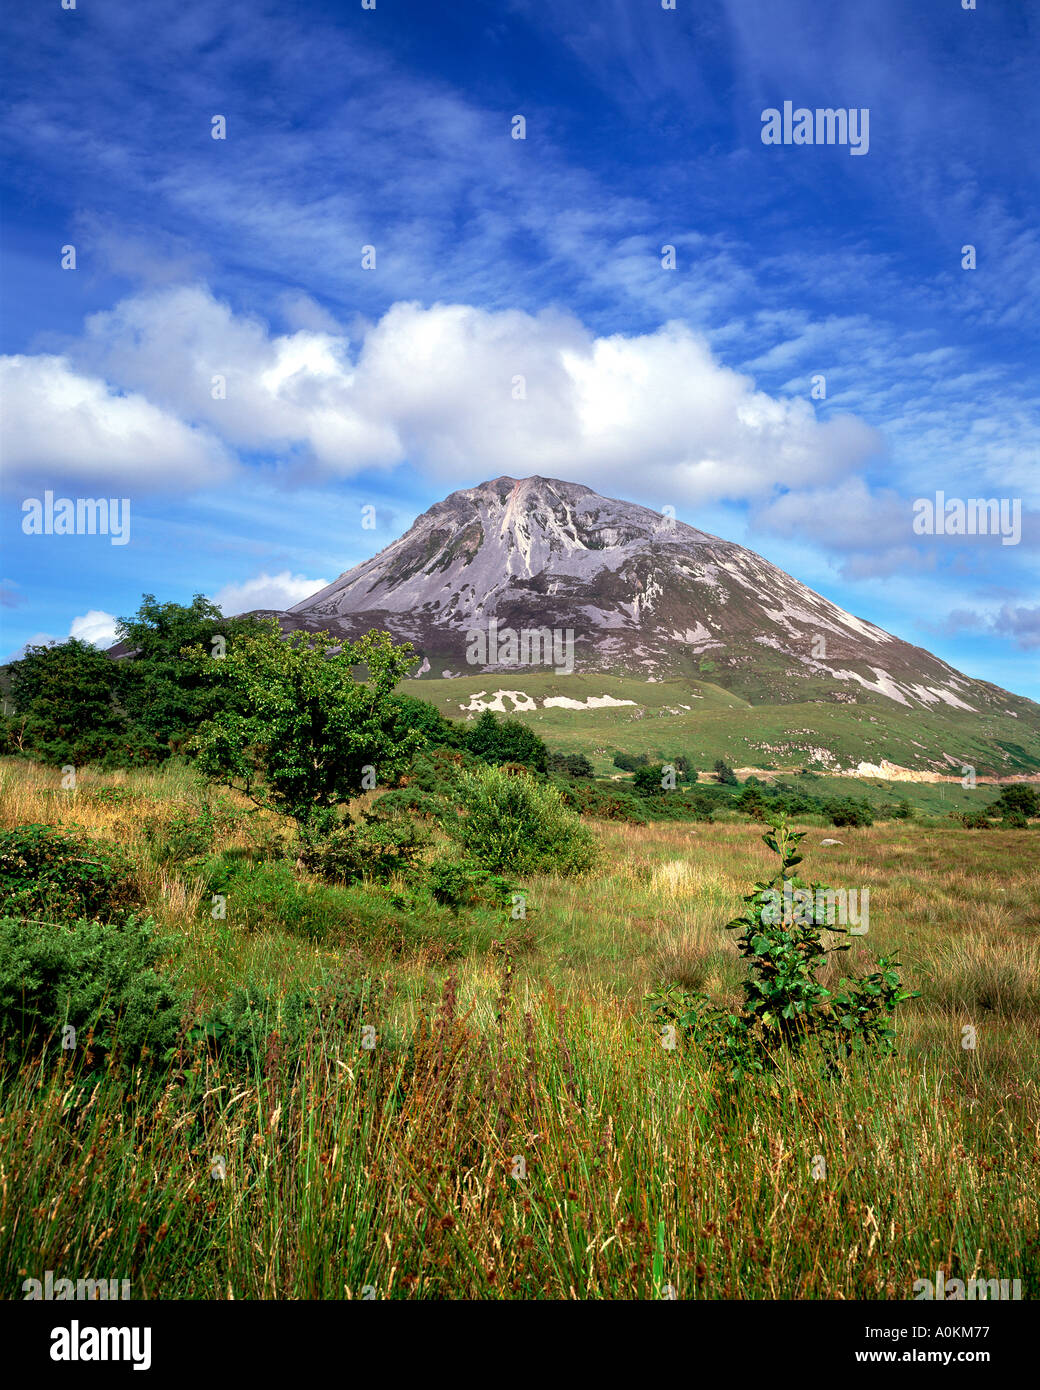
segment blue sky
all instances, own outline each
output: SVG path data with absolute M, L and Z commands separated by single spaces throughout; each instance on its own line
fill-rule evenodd
M 233 608 L 293 603 L 388 542 L 443 494 L 502 474 L 559 476 L 659 509 L 754 549 L 842 605 L 980 677 L 1040 699 L 1037 555 L 1038 398 L 1040 11 L 988 0 L 966 11 L 959 0 L 675 0 L 515 0 L 511 3 L 279 3 L 185 0 L 169 8 L 83 0 L 68 12 L 55 3 L 8 14 L 3 273 L 4 473 L 3 656 L 42 636 L 103 635 L 146 591 L 180 601 L 201 590 Z M 22 534 L 22 500 L 55 496 L 131 498 L 131 540 Z M 1022 539 L 914 535 L 913 501 L 936 494 L 1020 500 Z M 762 111 L 793 106 L 869 110 L 869 147 L 763 144 Z M 227 139 L 211 139 L 213 116 L 225 117 Z M 976 269 L 962 269 L 962 246 L 976 247 Z M 76 269 L 61 269 L 63 246 L 75 246 Z M 514 115 L 526 118 L 526 139 L 511 138 Z

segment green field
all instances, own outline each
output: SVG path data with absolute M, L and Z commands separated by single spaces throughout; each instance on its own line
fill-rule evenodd
M 428 679 L 402 682 L 401 690 L 429 701 L 451 718 L 463 718 L 473 696 L 484 691 L 489 699 L 499 690 L 523 691 L 539 704 L 535 712 L 517 712 L 554 750 L 586 753 L 599 775 L 612 772 L 612 752 L 647 753 L 653 759 L 685 754 L 696 767 L 707 771 L 720 756 L 733 766 L 774 767 L 781 770 L 854 768 L 862 761 L 878 764 L 884 759 L 908 769 L 960 773 L 962 765 L 974 766 L 978 775 L 1040 774 L 1040 725 L 1012 715 L 976 715 L 946 707 L 942 711 L 908 709 L 882 697 L 848 705 L 824 701 L 795 704 L 752 704 L 722 687 L 705 682 L 679 679 L 655 682 L 623 677 L 576 674 L 565 676 L 537 673 Z M 586 703 L 591 696 L 635 701 L 635 705 L 581 710 L 542 708 L 542 701 L 555 695 Z M 504 710 L 513 717 L 513 702 L 504 700 Z

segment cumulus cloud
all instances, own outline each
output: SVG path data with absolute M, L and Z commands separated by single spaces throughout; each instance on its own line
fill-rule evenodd
M 326 587 L 330 581 L 324 578 L 311 578 L 286 570 L 274 575 L 263 573 L 242 583 L 225 585 L 215 594 L 213 600 L 227 617 L 257 609 L 286 609 Z
M 848 474 L 881 449 L 877 434 L 853 415 L 819 421 L 807 400 L 777 398 L 755 389 L 752 379 L 718 363 L 704 340 L 677 321 L 646 335 L 597 337 L 573 317 L 555 312 L 487 311 L 466 305 L 397 303 L 354 344 L 346 335 L 313 325 L 277 336 L 259 319 L 235 314 L 200 285 L 140 294 L 88 319 L 86 334 L 73 351 L 79 366 L 154 403 L 160 409 L 241 449 L 269 451 L 340 477 L 407 463 L 438 481 L 476 480 L 499 473 L 556 475 L 606 488 L 623 488 L 637 465 L 645 491 L 650 484 L 666 502 L 766 497 L 779 481 L 791 487 L 821 486 Z
M 78 639 L 104 649 L 113 645 L 117 641 L 116 629 L 117 617 L 102 610 L 89 610 L 85 615 L 74 617 L 70 625 L 69 637 Z
M 100 377 L 78 371 L 66 357 L 50 355 L 0 357 L 0 393 L 4 401 L 4 450 L 6 475 L 13 487 L 80 487 L 91 493 L 103 486 L 117 487 L 132 496 L 135 490 L 168 487 L 189 488 L 226 479 L 233 469 L 230 455 L 212 435 L 195 428 L 139 393 L 121 394 Z

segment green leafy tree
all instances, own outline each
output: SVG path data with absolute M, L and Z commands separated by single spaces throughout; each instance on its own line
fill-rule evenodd
M 128 736 L 126 719 L 114 703 L 117 675 L 116 663 L 92 645 L 74 638 L 60 644 L 30 646 L 21 660 L 10 667 L 10 701 L 14 711 L 8 734 L 10 746 L 58 766 L 104 760 L 134 741 Z
M 997 800 L 988 810 L 988 814 L 1010 817 L 1017 812 L 1023 819 L 1040 817 L 1040 796 L 1035 788 L 1025 783 L 1007 785 L 1003 787 Z
M 220 678 L 221 653 L 232 647 L 239 636 L 260 631 L 261 621 L 249 617 L 225 618 L 218 606 L 198 593 L 189 605 L 157 602 L 154 595 L 145 594 L 136 615 L 118 620 L 117 635 L 129 654 L 118 663 L 118 696 L 130 724 L 147 734 L 158 756 L 165 757 L 191 735 L 203 721 L 213 717 L 231 692 Z M 212 659 L 204 663 L 187 657 L 188 650 L 201 646 Z
M 721 784 L 734 786 L 738 785 L 738 780 L 732 768 L 727 765 L 723 759 L 717 759 L 714 765 L 714 776 L 716 781 Z
M 296 632 L 283 639 L 273 621 L 255 633 L 241 634 L 218 662 L 198 648 L 192 659 L 214 665 L 229 698 L 192 740 L 199 769 L 212 780 L 241 791 L 257 804 L 291 817 L 308 844 L 335 823 L 334 809 L 375 785 L 392 786 L 425 739 L 420 729 L 400 729 L 400 710 L 391 693 L 415 661 L 410 644 L 395 645 L 387 632 L 371 632 L 354 642 L 341 642 L 330 634 Z M 368 673 L 363 681 L 354 672 L 359 666 Z
M 414 697 L 400 694 L 392 697 L 396 713 L 395 728 L 401 738 L 409 730 L 419 730 L 429 746 L 455 748 L 462 745 L 465 731 L 455 722 L 447 718 L 430 702 Z
M 548 765 L 548 749 L 542 740 L 525 724 L 518 720 L 499 720 L 491 710 L 485 710 L 472 728 L 464 732 L 464 747 L 483 761 L 492 765 L 515 763 L 524 765 L 537 772 L 546 773 Z
M 632 780 L 634 788 L 641 796 L 648 797 L 662 796 L 665 792 L 664 775 L 664 764 L 657 764 L 636 768 Z

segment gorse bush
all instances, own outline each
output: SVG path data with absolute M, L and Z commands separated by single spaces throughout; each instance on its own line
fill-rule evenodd
M 166 944 L 154 935 L 152 923 L 130 917 L 118 924 L 80 921 L 71 926 L 6 919 L 0 921 L 0 1045 L 8 1063 L 41 1047 L 49 1037 L 59 1049 L 66 1024 L 75 1029 L 75 1040 L 68 1033 L 64 1039 L 66 1050 L 88 1049 L 97 1058 L 118 1048 L 121 1055 L 134 1063 L 147 1053 L 154 1062 L 164 1058 L 176 1039 L 183 1000 L 177 990 L 156 968 Z
M 744 984 L 744 1006 L 739 1015 L 714 1004 L 703 995 L 672 990 L 651 997 L 658 1022 L 671 1022 L 727 1061 L 732 1078 L 774 1067 L 779 1053 L 798 1051 L 811 1040 L 819 1044 L 831 1067 L 835 1059 L 873 1048 L 890 1053 L 895 1042 L 891 1019 L 897 1003 L 917 996 L 900 988 L 899 963 L 894 957 L 878 957 L 876 971 L 865 977 L 843 978 L 832 992 L 817 979 L 817 970 L 827 955 L 849 949 L 848 945 L 824 946 L 820 933 L 847 934 L 847 928 L 834 921 L 834 891 L 818 883 L 807 885 L 795 872 L 802 859 L 796 848 L 804 835 L 792 833 L 782 815 L 773 818 L 763 842 L 780 857 L 780 872 L 770 881 L 757 881 L 754 892 L 744 897 L 746 912 L 726 925 L 729 930 L 739 929 L 738 949 L 750 968 Z
M 108 921 L 126 914 L 141 903 L 132 860 L 111 843 L 101 843 L 81 834 L 42 824 L 31 824 L 0 832 L 0 915 L 70 921 L 84 916 Z
M 488 869 L 517 874 L 546 873 L 571 874 L 587 871 L 597 859 L 596 843 L 591 833 L 566 806 L 559 790 L 551 784 L 538 783 L 525 774 L 512 775 L 498 768 L 488 766 L 459 771 L 454 789 L 459 816 L 445 820 L 445 828 L 467 853 Z

